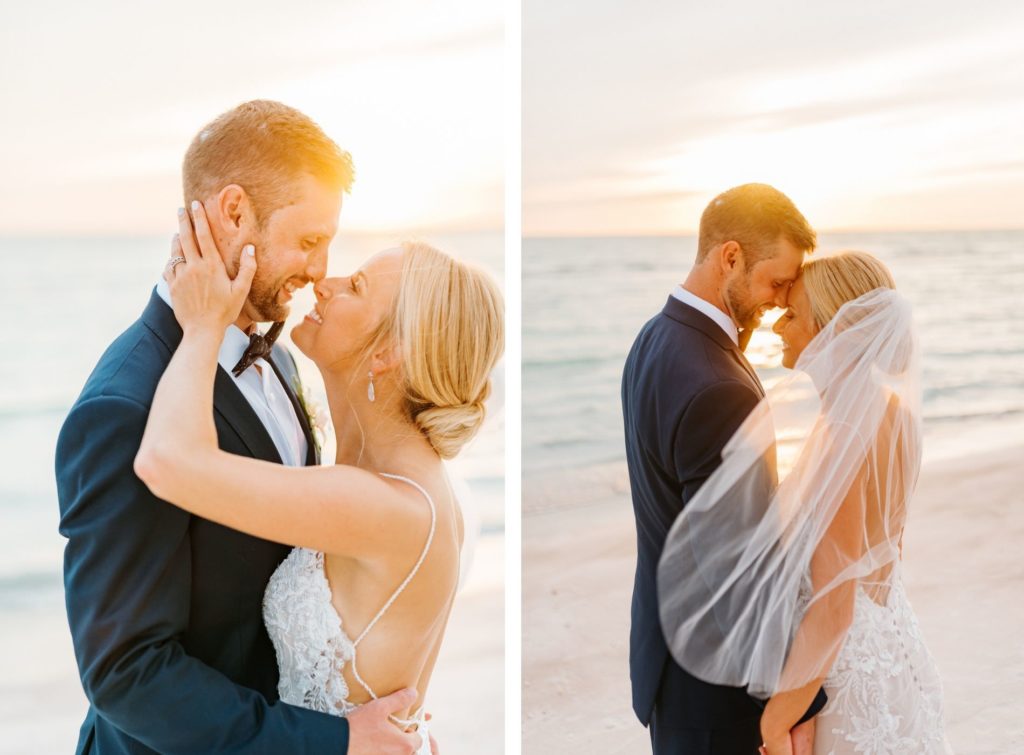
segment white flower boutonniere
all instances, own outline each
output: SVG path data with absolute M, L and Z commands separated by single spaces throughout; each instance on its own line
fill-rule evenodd
M 310 397 L 305 387 L 296 376 L 293 385 L 297 399 L 307 419 L 317 452 L 320 453 L 327 438 L 332 429 L 328 412 L 320 404 Z

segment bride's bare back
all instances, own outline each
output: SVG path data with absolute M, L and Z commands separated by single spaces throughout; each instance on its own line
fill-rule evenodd
M 324 554 L 324 570 L 330 589 L 332 605 L 339 616 L 346 634 L 354 641 L 360 637 L 401 584 L 409 577 L 422 555 L 423 560 L 409 582 L 358 644 L 355 667 L 349 662 L 343 670 L 350 701 L 358 705 L 373 699 L 355 673 L 378 697 L 403 688 L 415 688 L 419 694 L 417 709 L 422 704 L 443 639 L 459 578 L 461 549 L 464 537 L 461 510 L 442 471 L 420 482 L 435 504 L 436 522 L 429 548 L 424 557 L 422 548 L 406 553 L 389 553 L 376 558 L 357 559 L 341 555 Z M 396 489 L 405 488 L 409 506 L 425 509 L 428 503 L 419 491 L 404 481 L 395 480 Z M 425 547 L 430 529 L 424 528 L 422 538 Z

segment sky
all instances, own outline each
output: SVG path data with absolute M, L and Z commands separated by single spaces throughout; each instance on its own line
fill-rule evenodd
M 525 235 L 616 235 L 694 233 L 707 201 L 730 186 L 753 181 L 771 183 L 789 195 L 817 229 L 824 230 L 915 230 L 1024 228 L 1024 6 L 1016 0 L 901 0 L 734 2 L 715 3 L 595 0 L 523 0 L 523 227 Z
M 182 203 L 179 165 L 190 140 L 205 123 L 237 104 L 255 98 L 278 99 L 307 113 L 343 148 L 352 153 L 358 177 L 340 217 L 342 231 L 393 234 L 495 230 L 502 228 L 504 167 L 503 4 L 498 0 L 449 0 L 305 1 L 290 7 L 275 1 L 150 3 L 126 0 L 2 2 L 0 6 L 0 176 L 0 235 L 134 235 L 173 231 L 175 209 Z

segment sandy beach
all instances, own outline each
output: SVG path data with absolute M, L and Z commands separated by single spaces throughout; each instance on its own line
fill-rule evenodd
M 475 755 L 504 752 L 504 729 L 504 540 L 504 536 L 484 536 L 478 543 L 473 567 L 468 580 L 456 602 L 428 696 L 427 708 L 433 716 L 432 729 L 444 754 Z
M 926 462 L 915 495 L 906 533 L 904 555 L 907 589 L 945 684 L 947 737 L 958 755 L 982 755 L 1024 752 L 1024 603 L 1024 559 L 1020 558 L 1024 534 L 1024 445 L 1005 449 Z M 531 511 L 530 500 L 524 501 L 523 554 L 524 631 L 523 753 L 639 753 L 649 751 L 649 737 L 631 712 L 627 659 L 630 601 L 635 555 L 635 532 L 628 492 L 620 487 L 589 505 L 554 511 Z

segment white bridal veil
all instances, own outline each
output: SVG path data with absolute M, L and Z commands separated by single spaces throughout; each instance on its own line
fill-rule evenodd
M 845 304 L 803 351 L 793 372 L 771 388 L 724 449 L 722 464 L 687 505 L 669 533 L 657 575 L 661 622 L 674 659 L 694 676 L 713 683 L 741 687 L 758 697 L 798 688 L 827 675 L 851 621 L 855 591 L 862 588 L 872 600 L 885 604 L 892 567 L 899 557 L 907 503 L 917 480 L 921 455 L 921 423 L 918 354 L 909 303 L 892 289 L 877 289 Z

